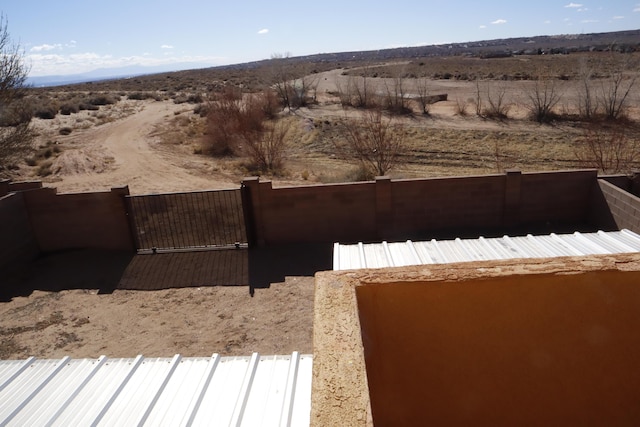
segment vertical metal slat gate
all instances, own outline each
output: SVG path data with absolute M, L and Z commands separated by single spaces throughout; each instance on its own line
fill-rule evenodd
M 246 245 L 247 237 L 242 202 L 241 190 L 227 190 L 160 194 L 126 196 L 127 208 L 138 252 L 206 249 L 231 246 Z

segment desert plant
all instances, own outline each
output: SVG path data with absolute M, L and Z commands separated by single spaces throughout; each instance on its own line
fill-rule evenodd
M 585 129 L 582 136 L 577 142 L 575 148 L 575 154 L 580 163 L 588 167 L 592 167 L 596 168 L 604 173 L 629 173 L 635 168 L 640 160 L 640 143 L 637 138 L 628 136 L 626 129 L 622 126 L 613 126 L 598 124 L 592 124 Z
M 510 106 L 506 101 L 506 87 L 498 83 L 498 86 L 497 90 L 492 90 L 493 84 L 487 83 L 486 90 L 486 98 L 488 105 L 482 109 L 482 117 L 492 119 L 502 120 L 507 118 Z
M 384 100 L 386 109 L 391 113 L 402 115 L 411 113 L 411 109 L 409 106 L 409 99 L 407 96 L 405 79 L 403 70 L 399 69 L 391 80 L 391 82 L 385 81 L 386 95 Z
M 627 70 L 635 68 L 629 64 L 627 60 L 623 60 L 616 68 L 607 79 L 601 82 L 600 89 L 600 103 L 602 106 L 605 117 L 610 120 L 615 120 L 626 116 L 628 105 L 628 99 L 631 91 L 636 82 L 637 76 L 636 71 L 627 76 Z
M 465 101 L 458 98 L 456 98 L 455 113 L 456 114 L 460 116 L 467 116 L 468 114 L 468 103 Z
M 393 123 L 392 119 L 385 118 L 381 109 L 371 109 L 362 113 L 360 120 L 346 119 L 343 131 L 346 142 L 347 155 L 362 165 L 373 174 L 381 176 L 386 175 L 398 162 L 401 155 L 407 150 L 403 140 L 403 126 Z
M 30 126 L 32 115 L 31 107 L 24 99 L 26 87 L 25 83 L 29 72 L 29 67 L 25 64 L 23 52 L 19 45 L 12 42 L 8 29 L 7 18 L 0 13 L 0 170 L 4 170 L 6 166 L 31 149 L 31 143 L 34 135 Z
M 598 111 L 598 100 L 592 88 L 592 77 L 593 71 L 583 58 L 579 65 L 578 80 L 579 84 L 578 97 L 578 109 L 580 117 L 588 121 L 595 117 Z
M 539 77 L 525 94 L 529 102 L 525 106 L 529 111 L 531 119 L 541 123 L 549 122 L 555 117 L 553 110 L 561 99 L 561 95 L 556 86 L 555 81 L 544 77 Z
M 280 101 L 282 108 L 293 110 L 306 106 L 315 101 L 316 92 L 319 79 L 318 75 L 312 74 L 306 65 L 302 66 L 299 65 L 297 69 L 294 68 L 294 63 L 288 52 L 283 54 L 272 54 L 269 64 L 268 80 L 270 85 L 275 91 Z
M 416 86 L 417 94 L 417 98 L 418 103 L 421 108 L 422 114 L 427 115 L 429 114 L 431 99 L 429 92 L 428 80 L 425 76 L 421 78 L 417 79 Z
M 265 124 L 259 131 L 249 132 L 243 132 L 242 138 L 246 145 L 246 150 L 250 160 L 250 167 L 264 173 L 277 174 L 281 174 L 284 164 L 286 149 L 286 137 L 288 129 L 281 121 L 272 121 Z

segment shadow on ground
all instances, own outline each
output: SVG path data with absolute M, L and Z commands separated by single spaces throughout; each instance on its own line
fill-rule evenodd
M 34 290 L 55 291 L 70 289 L 96 289 L 101 293 L 110 293 L 117 289 L 142 290 L 208 286 L 247 286 L 251 295 L 256 288 L 266 288 L 272 283 L 283 282 L 286 276 L 312 276 L 318 271 L 332 269 L 332 246 L 328 244 L 301 244 L 263 248 L 237 249 L 136 255 L 126 252 L 88 250 L 68 251 L 43 255 L 28 265 L 16 269 L 0 282 L 0 301 L 10 301 L 13 297 L 30 295 Z

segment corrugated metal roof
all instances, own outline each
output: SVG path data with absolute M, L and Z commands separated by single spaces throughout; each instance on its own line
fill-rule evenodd
M 513 237 L 490 238 L 443 240 L 436 240 L 416 242 L 409 240 L 405 242 L 391 243 L 386 242 L 370 244 L 361 243 L 345 245 L 334 243 L 334 270 L 341 270 L 367 268 L 377 268 L 429 264 L 439 264 L 470 261 L 521 258 L 542 258 L 549 257 L 636 252 L 640 251 L 640 235 L 628 230 L 624 229 L 620 231 L 609 232 L 599 231 L 595 233 L 552 234 L 541 236 L 532 235 Z
M 309 426 L 310 416 L 312 369 L 312 356 L 295 353 L 284 356 L 260 356 L 257 352 L 249 357 L 220 357 L 217 353 L 209 358 L 184 358 L 179 355 L 169 358 L 108 359 L 105 355 L 97 359 L 80 359 L 38 360 L 34 358 L 20 361 L 0 361 L 0 425 L 32 426 L 107 426 L 138 425 L 161 426 Z

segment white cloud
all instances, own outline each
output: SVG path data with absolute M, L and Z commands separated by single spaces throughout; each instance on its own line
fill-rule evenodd
M 595 23 L 599 22 L 598 20 L 588 19 L 584 19 L 586 20 L 582 20 L 581 23 Z
M 486 25 L 480 25 L 479 28 L 481 29 L 485 29 L 486 27 Z
M 263 29 L 262 29 L 257 32 L 257 34 L 264 35 L 262 34 L 267 34 L 269 31 L 269 29 L 265 29 L 267 28 Z
M 162 46 L 161 44 L 161 49 L 171 49 L 175 48 L 171 45 L 163 44 Z
M 583 6 L 583 4 L 580 4 L 571 2 L 563 7 L 567 8 L 582 8 Z
M 640 4 L 637 4 L 635 8 L 634 7 L 633 12 L 640 12 Z
M 51 53 L 47 54 L 39 53 L 28 54 L 25 58 L 31 65 L 30 76 L 58 75 L 82 73 L 102 68 L 116 68 L 134 65 L 147 66 L 153 66 L 177 63 L 191 63 L 221 65 L 227 62 L 228 58 L 209 56 L 178 56 L 174 55 L 166 56 L 153 56 L 146 54 L 137 56 L 117 57 L 110 55 L 102 55 L 91 52 L 86 52 L 69 55 Z
M 48 45 L 50 44 L 41 44 L 43 45 L 33 46 L 30 50 L 30 51 L 35 52 L 39 52 L 55 50 L 59 50 L 63 47 L 62 46 L 61 44 Z
M 624 19 L 624 16 L 613 16 L 613 18 L 611 19 L 615 20 L 619 20 Z
M 551 24 L 551 21 L 550 20 L 546 20 L 542 23 L 547 24 Z
M 496 25 L 503 24 L 507 23 L 507 21 L 503 19 L 498 19 L 490 23 Z

